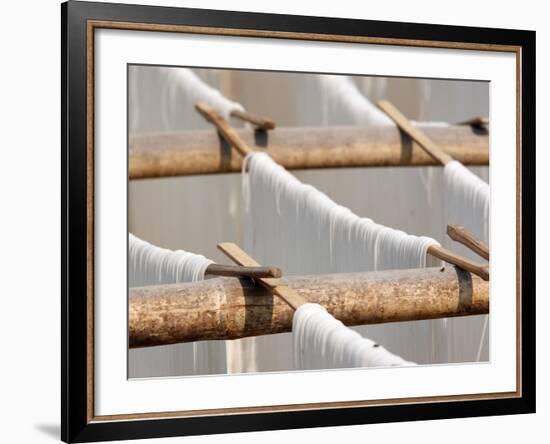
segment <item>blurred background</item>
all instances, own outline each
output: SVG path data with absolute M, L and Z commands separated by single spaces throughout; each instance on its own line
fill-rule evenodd
M 200 253 L 217 262 L 230 263 L 215 249 L 218 242 L 231 241 L 243 246 L 243 210 L 240 173 L 133 180 L 128 183 L 128 221 L 130 233 L 161 247 Z M 442 167 L 374 167 L 291 171 L 297 178 L 316 187 L 360 216 L 370 217 L 376 222 L 414 234 L 433 237 L 445 246 L 450 245 L 445 230 Z M 194 73 L 205 82 L 253 113 L 270 117 L 281 127 L 311 127 L 357 125 L 346 113 L 337 112 L 328 105 L 328 94 L 313 74 L 213 69 L 193 69 Z M 362 334 L 380 343 L 391 351 L 419 364 L 435 364 L 484 361 L 489 359 L 487 315 L 444 320 L 422 321 L 355 327 Z M 489 84 L 484 82 L 355 76 L 352 80 L 362 94 L 373 102 L 380 99 L 390 100 L 411 120 L 455 123 L 477 116 L 489 116 Z M 130 66 L 128 72 L 128 125 L 130 136 L 214 128 L 194 110 L 194 102 L 173 74 L 178 67 Z M 129 377 L 156 377 L 194 374 L 185 361 L 185 349 L 189 344 L 129 350 Z M 270 338 L 258 337 L 256 345 L 256 364 L 253 371 L 292 371 L 292 345 L 289 332 Z M 232 364 L 231 358 L 215 352 L 209 373 L 239 373 L 248 370 Z M 489 167 L 470 167 L 473 172 L 489 182 Z M 231 125 L 239 128 L 243 123 L 232 118 Z M 292 270 L 284 270 L 285 274 L 292 274 Z

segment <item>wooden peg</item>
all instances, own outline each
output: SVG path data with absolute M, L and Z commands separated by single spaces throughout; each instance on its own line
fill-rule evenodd
M 277 278 L 258 278 L 257 281 L 265 287 L 269 289 L 274 294 L 278 296 L 294 309 L 295 309 L 308 302 L 294 290 L 290 288 L 281 280 Z M 219 249 L 236 263 L 243 266 L 255 267 L 260 265 L 244 251 L 234 243 L 221 243 L 217 245 Z
M 470 272 L 478 276 L 484 280 L 489 281 L 489 266 L 486 264 L 481 264 L 471 261 L 444 248 L 436 245 L 433 245 L 428 248 L 427 253 L 444 261 L 454 265 L 462 269 Z
M 253 125 L 257 128 L 264 130 L 270 130 L 274 129 L 276 125 L 274 121 L 266 117 L 256 115 L 247 111 L 246 111 L 236 109 L 231 111 L 230 116 L 234 117 L 249 123 Z
M 460 125 L 468 125 L 474 127 L 484 127 L 489 125 L 489 117 L 478 116 L 473 118 L 472 118 L 459 123 L 457 124 Z
M 419 129 L 413 126 L 409 121 L 393 104 L 388 101 L 380 101 L 376 103 L 396 124 L 400 129 L 410 137 L 428 154 L 434 159 L 443 165 L 445 165 L 454 159 L 445 152 Z
M 473 251 L 480 256 L 489 261 L 489 248 L 487 244 L 472 234 L 472 233 L 462 226 L 458 225 L 449 224 L 447 227 L 447 233 L 451 239 L 464 245 Z
M 211 264 L 206 269 L 205 273 L 210 275 L 232 277 L 268 278 L 279 278 L 282 274 L 280 269 L 276 267 L 260 266 L 248 267 L 231 265 Z
M 236 131 L 231 127 L 227 121 L 205 102 L 198 102 L 195 106 L 196 110 L 208 121 L 215 125 L 221 135 L 226 141 L 230 145 L 238 151 L 243 156 L 245 156 L 253 151 L 240 137 Z

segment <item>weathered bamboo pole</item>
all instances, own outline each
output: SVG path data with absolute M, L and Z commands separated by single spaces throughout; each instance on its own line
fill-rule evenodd
M 436 161 L 422 150 L 414 141 L 402 136 L 397 128 L 389 127 L 332 127 L 328 128 L 277 128 L 269 132 L 256 132 L 251 129 L 235 130 L 241 139 L 251 148 L 268 152 L 276 162 L 288 169 L 328 168 L 378 166 L 406 166 L 439 165 Z M 239 172 L 243 161 L 218 134 L 214 129 L 166 134 L 151 134 L 130 137 L 129 164 L 129 179 Z M 465 165 L 488 165 L 489 156 L 487 132 L 476 131 L 469 126 L 456 126 L 444 127 L 418 126 L 425 134 L 451 156 Z
M 131 348 L 162 345 L 202 340 L 231 339 L 290 331 L 294 310 L 280 298 L 274 297 L 268 289 L 254 285 L 250 279 L 216 278 L 193 283 L 135 288 L 130 290 L 129 305 L 129 344 Z M 453 267 L 442 269 L 436 268 L 294 277 L 285 277 L 284 282 L 306 300 L 323 305 L 337 318 L 349 326 L 482 314 L 489 313 L 489 284 L 476 276 Z

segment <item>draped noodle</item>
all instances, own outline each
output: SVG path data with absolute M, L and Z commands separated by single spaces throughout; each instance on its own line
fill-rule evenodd
M 293 335 L 294 361 L 295 368 L 303 370 L 366 367 L 378 367 L 415 365 L 389 352 L 383 347 L 371 340 L 363 337 L 355 331 L 349 328 L 329 314 L 325 308 L 318 304 L 308 303 L 299 307 L 294 314 L 292 328 Z
M 444 170 L 446 201 L 446 218 L 448 224 L 458 224 L 463 226 L 487 243 L 489 242 L 490 191 L 489 185 L 474 174 L 458 161 L 452 161 L 445 166 Z
M 428 237 L 411 235 L 404 232 L 375 223 L 372 219 L 357 216 L 349 209 L 337 204 L 326 195 L 312 186 L 302 183 L 282 167 L 276 163 L 265 153 L 252 153 L 247 156 L 243 165 L 243 191 L 246 215 L 245 248 L 262 261 L 268 263 L 285 264 L 285 272 L 295 274 L 345 272 L 425 267 L 427 250 L 432 245 L 440 245 L 437 241 Z
M 173 251 L 153 245 L 129 233 L 129 261 L 128 265 L 129 275 L 129 286 L 133 287 L 151 285 L 156 285 L 203 280 L 206 269 L 213 261 L 204 257 L 204 256 L 180 250 Z

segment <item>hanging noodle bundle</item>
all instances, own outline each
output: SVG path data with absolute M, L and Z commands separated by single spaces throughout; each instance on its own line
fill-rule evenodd
M 243 170 L 249 169 L 243 175 L 243 191 L 247 219 L 245 244 L 247 249 L 261 261 L 283 264 L 286 273 L 329 273 L 425 267 L 427 250 L 432 245 L 440 245 L 434 239 L 412 235 L 375 223 L 371 219 L 359 217 L 347 208 L 337 204 L 326 195 L 313 187 L 302 183 L 274 161 L 265 153 L 253 153 L 245 158 Z
M 389 352 L 383 347 L 371 340 L 363 337 L 355 331 L 347 327 L 328 313 L 325 308 L 318 304 L 309 303 L 299 306 L 294 315 L 292 327 L 293 335 L 294 361 L 295 369 L 307 370 L 314 369 L 323 369 L 369 367 L 381 367 L 411 365 L 415 365 Z
M 458 161 L 451 161 L 444 167 L 445 187 L 446 209 L 446 218 L 448 224 L 458 224 L 463 226 L 487 243 L 489 242 L 490 191 L 489 185 L 474 174 Z
M 203 280 L 206 268 L 214 262 L 204 257 L 204 256 L 180 250 L 175 251 L 158 247 L 147 242 L 129 233 L 129 254 L 128 258 L 129 282 L 130 287 L 150 285 L 157 285 L 173 283 L 188 282 Z
M 373 125 L 394 126 L 393 121 L 362 95 L 353 81 L 348 76 L 322 75 L 316 76 L 322 91 L 326 92 L 327 96 L 327 106 L 334 109 L 334 113 L 342 113 L 348 117 L 354 123 L 362 125 Z
M 332 115 L 339 116 L 343 115 L 347 117 L 347 120 L 355 124 L 365 126 L 395 126 L 394 122 L 365 96 L 350 77 L 337 75 L 317 75 L 316 77 L 321 89 L 326 95 L 325 105 Z M 450 125 L 446 122 L 431 121 L 427 122 L 410 121 L 413 126 L 420 125 L 426 127 L 445 127 Z
M 232 110 L 245 111 L 242 105 L 228 99 L 218 90 L 210 86 L 199 78 L 192 70 L 185 68 L 171 69 L 168 71 L 169 79 L 175 81 L 177 85 L 185 91 L 186 103 L 194 104 L 201 101 L 207 102 L 213 108 L 225 119 L 229 121 Z
M 174 251 L 153 245 L 129 233 L 128 263 L 129 287 L 167 284 L 185 282 L 191 282 L 204 279 L 206 268 L 213 262 L 201 255 L 180 250 Z M 227 369 L 226 358 L 226 349 L 224 341 L 207 341 L 201 342 L 178 344 L 158 348 L 133 350 L 128 357 L 133 367 L 141 365 L 152 360 L 164 359 L 166 365 L 177 365 L 179 374 L 196 374 L 225 373 Z

